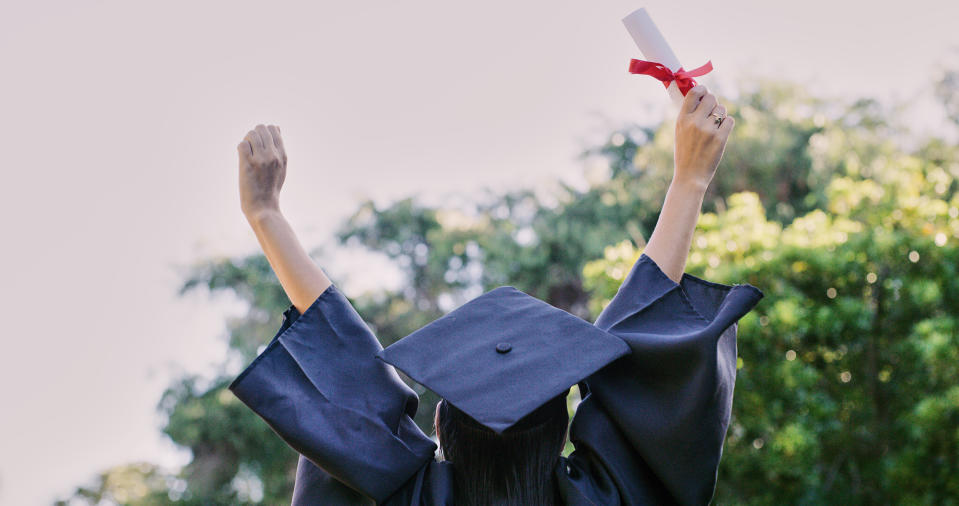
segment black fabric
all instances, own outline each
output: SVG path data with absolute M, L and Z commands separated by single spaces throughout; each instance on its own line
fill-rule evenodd
M 399 377 L 393 368 L 374 358 L 382 347 L 348 301 L 333 284 L 301 315 L 291 306 L 293 318 L 258 357 L 228 387 L 233 393 L 260 416 L 293 448 L 345 484 L 380 501 L 395 491 L 433 455 L 437 445 L 422 433 L 412 420 L 418 404 L 418 397 Z
M 764 294 L 752 285 L 720 285 L 685 273 L 678 284 L 667 277 L 644 253 L 594 325 L 623 341 L 631 351 L 584 379 L 579 385 L 584 397 L 573 419 L 569 435 L 576 449 L 568 458 L 558 457 L 555 472 L 559 494 L 567 505 L 707 504 L 712 496 L 730 414 L 735 381 L 737 321 L 757 304 Z M 344 296 L 331 286 L 301 316 L 292 305 L 280 330 L 267 347 L 231 384 L 230 389 L 300 454 L 293 505 L 338 504 L 452 505 L 452 463 L 434 460 L 435 443 L 411 422 L 418 400 L 390 366 L 375 358 L 381 348 Z

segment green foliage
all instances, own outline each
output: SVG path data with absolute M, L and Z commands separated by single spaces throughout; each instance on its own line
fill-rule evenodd
M 755 284 L 767 294 L 758 307 L 740 321 L 738 377 L 733 413 L 720 469 L 716 504 L 959 504 L 959 292 L 959 148 L 940 138 L 925 139 L 910 151 L 900 145 L 907 131 L 888 120 L 897 114 L 866 98 L 849 104 L 817 98 L 786 82 L 761 82 L 727 106 L 738 125 L 706 197 L 687 266 L 689 272 L 717 282 Z M 339 244 L 382 253 L 406 274 L 402 288 L 359 296 L 352 301 L 385 346 L 481 292 L 502 284 L 512 285 L 591 321 L 613 295 L 655 227 L 672 172 L 674 121 L 655 125 L 628 125 L 611 133 L 606 142 L 583 153 L 591 184 L 583 190 L 559 183 L 551 196 L 525 190 L 484 194 L 452 205 L 428 205 L 413 197 L 381 207 L 365 201 L 337 232 Z M 250 307 L 245 317 L 228 322 L 232 369 L 225 366 L 208 382 L 192 376 L 179 379 L 165 393 L 158 407 L 166 417 L 165 434 L 194 455 L 183 469 L 171 473 L 148 465 L 119 466 L 98 475 L 90 486 L 78 488 L 74 499 L 92 504 L 108 501 L 135 505 L 289 503 L 297 455 L 224 388 L 236 376 L 235 363 L 248 364 L 280 325 L 281 312 L 290 304 L 262 254 L 238 259 L 211 259 L 184 272 L 183 291 L 202 287 L 236 296 Z M 436 395 L 411 383 L 422 397 L 416 423 L 430 434 Z M 938 86 L 944 103 L 951 104 L 954 85 L 947 74 Z
M 153 464 L 142 462 L 138 462 L 114 467 L 98 475 L 95 479 L 93 485 L 78 487 L 72 498 L 76 501 L 81 500 L 90 504 L 136 504 L 144 506 L 157 506 L 169 503 L 167 489 L 175 487 L 175 483 L 171 476 Z M 67 506 L 76 502 L 56 501 L 53 506 Z

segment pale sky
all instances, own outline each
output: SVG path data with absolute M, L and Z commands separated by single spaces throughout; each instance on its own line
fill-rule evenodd
M 470 2 L 183 2 L 7 2 L 0 5 L 0 157 L 4 181 L 0 211 L 5 239 L 2 262 L 9 269 L 1 304 L 8 327 L 2 334 L 3 365 L 0 369 L 0 505 L 47 505 L 108 467 L 141 459 L 172 466 L 189 460 L 162 437 L 156 405 L 165 386 L 183 371 L 211 374 L 225 353 L 225 317 L 244 312 L 236 301 L 199 291 L 180 299 L 181 267 L 212 256 L 242 256 L 259 250 L 238 205 L 236 145 L 256 123 L 280 124 L 290 157 L 282 207 L 308 249 L 330 240 L 333 228 L 365 196 L 384 202 L 416 192 L 431 197 L 565 179 L 579 181 L 582 165 L 573 158 L 589 142 L 625 121 L 655 122 L 670 103 L 660 82 L 625 72 L 630 58 L 642 58 L 619 20 L 633 10 L 645 5 L 687 69 L 711 59 L 716 71 L 699 80 L 719 93 L 749 74 L 791 78 L 825 94 L 918 100 L 914 121 L 923 128 L 936 128 L 939 112 L 928 99 L 935 70 L 959 43 L 959 3 L 925 0 L 898 2 L 636 1 L 511 1 Z M 343 255 L 327 259 L 326 270 L 351 274 L 350 281 L 335 278 L 351 296 L 376 283 L 361 274 L 365 260 L 347 262 Z

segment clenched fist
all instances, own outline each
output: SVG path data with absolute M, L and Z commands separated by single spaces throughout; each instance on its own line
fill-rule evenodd
M 733 117 L 726 117 L 726 108 L 718 104 L 716 97 L 700 84 L 689 90 L 686 95 L 677 118 L 674 160 L 675 164 L 674 180 L 693 183 L 704 188 L 710 183 L 723 154 L 729 136 L 735 123 Z M 724 118 L 718 126 L 715 116 L 709 116 L 712 112 Z
M 279 210 L 279 194 L 285 179 L 287 158 L 279 128 L 274 125 L 265 126 L 261 124 L 250 131 L 238 145 L 239 159 L 239 186 L 242 211 L 248 218 L 264 210 Z

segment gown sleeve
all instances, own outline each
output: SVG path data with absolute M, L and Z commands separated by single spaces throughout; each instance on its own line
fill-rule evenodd
M 301 454 L 294 493 L 294 504 L 336 501 L 357 495 L 343 489 L 344 485 L 380 503 L 397 490 L 423 466 L 432 460 L 436 446 L 413 422 L 419 398 L 400 378 L 393 368 L 374 357 L 382 347 L 348 300 L 335 286 L 331 284 L 302 314 L 292 305 L 284 313 L 285 319 L 280 329 L 267 346 L 228 387 L 238 398 L 258 415 L 290 446 Z
M 727 285 L 707 281 L 686 273 L 678 284 L 670 278 L 643 252 L 611 302 L 596 320 L 595 325 L 625 340 L 632 352 L 591 375 L 580 386 L 583 399 L 573 419 L 569 435 L 576 448 L 568 460 L 567 495 L 582 498 L 568 503 L 597 504 L 708 504 L 714 492 L 719 463 L 730 418 L 736 372 L 738 320 L 756 305 L 764 294 L 751 284 Z

